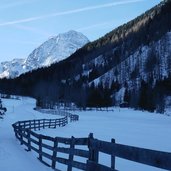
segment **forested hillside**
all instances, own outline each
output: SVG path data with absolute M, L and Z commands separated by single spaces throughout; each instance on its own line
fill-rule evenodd
M 153 111 L 156 109 L 159 112 L 163 112 L 166 105 L 168 105 L 167 100 L 171 93 L 171 20 L 171 0 L 165 0 L 150 10 L 133 20 L 117 28 L 96 41 L 89 43 L 77 51 L 68 58 L 58 63 L 54 64 L 50 67 L 40 69 L 24 74 L 15 79 L 4 79 L 0 80 L 0 88 L 2 92 L 31 96 L 38 99 L 39 105 L 43 105 L 43 103 L 64 101 L 76 103 L 79 106 L 103 106 L 118 105 L 124 102 L 131 107 Z

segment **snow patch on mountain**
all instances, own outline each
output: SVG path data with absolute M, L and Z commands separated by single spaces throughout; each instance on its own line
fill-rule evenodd
M 134 87 L 139 87 L 140 80 L 144 80 L 147 81 L 151 76 L 156 80 L 167 78 L 171 71 L 170 67 L 171 63 L 171 32 L 167 32 L 165 36 L 162 37 L 159 41 L 151 43 L 150 45 L 140 46 L 134 53 L 118 64 L 104 74 L 89 83 L 90 86 L 93 81 L 96 86 L 101 82 L 103 86 L 107 85 L 111 87 L 112 82 L 117 80 L 120 84 L 124 85 L 125 81 L 126 83 L 127 81 L 129 88 Z M 100 64 L 103 65 L 104 61 L 102 59 Z M 96 60 L 90 62 L 95 63 L 96 63 Z M 136 79 L 136 85 L 132 85 L 135 84 Z M 160 63 L 160 65 L 157 64 Z
M 10 78 L 14 78 L 26 72 L 39 68 L 49 66 L 53 63 L 63 60 L 68 57 L 72 54 L 77 50 L 82 47 L 89 42 L 88 38 L 82 34 L 82 33 L 71 30 L 71 31 L 57 35 L 57 36 L 51 38 L 42 44 L 37 48 L 29 55 L 27 59 L 14 59 L 11 61 L 4 62 L 0 63 L 0 78 L 5 78 L 3 77 Z
M 27 59 L 25 64 L 26 66 L 26 68 L 31 68 L 32 69 L 44 66 L 48 66 L 55 62 L 61 61 L 62 60 L 69 56 L 73 53 L 78 49 L 85 45 L 85 44 L 89 42 L 89 40 L 82 34 L 78 32 L 72 30 L 66 33 L 60 34 L 58 36 L 50 38 L 50 39 L 41 45 L 30 54 Z
M 8 77 L 12 78 L 16 77 L 16 76 L 21 74 L 21 73 L 25 72 L 24 65 L 25 60 L 23 59 L 14 59 L 11 61 L 1 62 L 0 65 L 0 78 L 5 78 L 3 77 L 10 78 Z

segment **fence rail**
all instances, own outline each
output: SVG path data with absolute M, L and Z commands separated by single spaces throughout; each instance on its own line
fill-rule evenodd
M 56 169 L 58 162 L 67 166 L 67 171 L 72 171 L 72 168 L 76 168 L 81 170 L 90 171 L 116 171 L 115 165 L 116 167 L 115 158 L 117 157 L 152 166 L 168 170 L 171 170 L 171 153 L 151 150 L 124 145 L 115 143 L 115 140 L 113 139 L 109 142 L 99 140 L 94 138 L 92 133 L 86 138 L 80 138 L 70 137 L 72 138 L 53 137 L 47 136 L 34 132 L 34 130 L 39 130 L 42 128 L 55 128 L 58 126 L 65 126 L 68 122 L 68 118 L 66 115 L 64 118 L 56 119 L 46 119 L 34 120 L 20 121 L 13 124 L 15 135 L 20 142 L 22 144 L 26 146 L 28 151 L 34 150 L 38 155 L 38 159 L 43 163 L 55 169 Z M 106 166 L 99 163 L 100 152 L 104 153 L 110 156 L 111 160 L 111 166 Z M 84 162 L 76 161 L 75 160 L 74 156 L 85 158 Z M 57 153 L 62 153 L 69 156 L 67 158 L 61 157 Z M 76 148 L 81 145 L 84 149 Z M 75 117 L 78 119 L 76 116 L 72 116 Z M 87 150 L 85 150 L 86 146 Z
M 65 118 L 54 120 L 47 120 L 50 121 L 44 120 L 27 121 L 19 122 L 13 124 L 14 131 L 17 138 L 21 143 L 27 147 L 26 151 L 30 151 L 32 150 L 38 153 L 38 159 L 43 163 L 53 168 L 54 170 L 56 167 L 56 162 L 64 164 L 68 166 L 68 171 L 72 170 L 72 166 L 73 167 L 83 170 L 86 170 L 86 163 L 83 163 L 76 161 L 73 160 L 73 157 L 76 156 L 82 157 L 87 159 L 89 156 L 89 151 L 78 149 L 75 148 L 76 145 L 84 145 L 88 146 L 88 138 L 73 138 L 75 137 L 70 138 L 54 137 L 56 138 L 35 133 L 30 129 L 39 129 L 38 126 L 42 128 L 54 128 L 58 125 L 59 127 L 61 124 L 61 120 L 63 121 L 62 126 L 64 126 L 67 122 L 67 117 L 63 117 Z M 70 155 L 68 159 L 60 157 L 56 157 L 58 152 L 66 154 Z M 67 147 L 61 147 L 57 145 L 60 143 L 64 144 L 69 146 Z M 52 162 L 48 163 L 46 162 L 45 158 L 50 160 Z M 47 143 L 47 141 L 52 142 L 50 146 L 49 144 L 51 143 Z M 50 153 L 45 152 L 49 149 Z
M 68 112 L 60 110 L 48 109 L 35 109 L 38 111 L 42 113 L 50 114 L 64 116 L 68 116 L 66 117 L 70 118 L 71 123 L 72 122 L 77 121 L 79 120 L 79 116 L 75 114 L 72 114 Z
M 89 144 L 91 148 L 93 159 L 94 157 L 94 161 L 98 162 L 98 156 L 97 158 L 99 152 L 102 152 L 111 156 L 111 168 L 114 169 L 115 161 L 114 157 L 117 157 L 139 163 L 144 164 L 151 166 L 168 170 L 171 170 L 171 153 L 158 151 L 147 149 L 134 147 L 126 145 L 119 144 L 115 143 L 114 139 L 110 142 L 103 141 L 95 139 L 91 139 Z

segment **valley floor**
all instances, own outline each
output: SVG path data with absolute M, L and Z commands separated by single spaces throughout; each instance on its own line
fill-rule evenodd
M 79 115 L 80 119 L 78 122 L 70 123 L 65 127 L 61 127 L 56 129 L 47 129 L 39 131 L 39 133 L 52 136 L 71 137 L 71 136 L 78 137 L 87 137 L 91 131 L 95 138 L 107 141 L 110 141 L 113 137 L 117 143 L 156 150 L 171 152 L 171 117 L 166 116 L 152 113 L 137 111 L 130 109 L 125 109 L 113 108 L 113 111 L 82 111 L 84 112 L 78 111 L 72 112 Z M 39 170 L 44 171 L 52 171 L 52 169 L 44 165 L 37 160 L 36 155 L 32 152 L 26 152 L 15 137 L 11 124 L 19 120 L 35 119 L 44 118 L 59 118 L 60 116 L 51 115 L 47 114 L 42 114 L 33 110 L 35 104 L 35 100 L 28 98 L 23 97 L 19 100 L 2 99 L 3 104 L 8 110 L 5 115 L 3 120 L 0 120 L 0 170 L 5 171 L 35 171 Z M 157 171 L 162 170 L 156 168 L 138 164 L 117 158 L 116 161 L 116 169 L 123 171 Z M 106 165 L 110 165 L 110 158 L 104 154 L 100 154 L 100 162 Z M 65 171 L 64 167 L 59 165 L 59 169 Z

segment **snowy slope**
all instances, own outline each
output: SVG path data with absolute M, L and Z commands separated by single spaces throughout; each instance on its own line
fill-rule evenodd
M 70 31 L 51 38 L 36 49 L 29 55 L 25 63 L 26 68 L 31 69 L 32 69 L 44 66 L 48 66 L 53 63 L 64 59 L 69 56 L 73 53 L 78 49 L 85 45 L 85 44 L 89 42 L 89 40 L 82 34 L 78 32 L 72 30 Z
M 59 128 L 56 130 L 41 130 L 40 133 L 47 135 L 56 136 L 56 135 L 64 137 L 72 137 L 70 136 L 79 137 L 87 137 L 90 132 L 94 133 L 94 137 L 103 140 L 111 142 L 111 137 L 115 139 L 117 143 L 138 147 L 162 151 L 171 152 L 171 141 L 170 137 L 171 129 L 170 122 L 171 124 L 171 118 L 166 116 L 161 115 L 151 114 L 147 112 L 136 111 L 129 109 L 124 109 L 114 108 L 113 107 L 114 111 L 96 111 L 76 112 L 79 114 L 80 118 L 79 122 L 72 124 L 67 127 L 63 128 Z M 117 158 L 116 159 L 116 169 L 123 171 L 162 171 L 163 169 L 154 168 L 154 167 L 144 165 Z M 110 167 L 110 157 L 101 153 L 100 156 L 100 163 Z M 81 160 L 81 158 L 74 157 L 78 160 Z M 75 168 L 74 171 L 78 171 Z
M 12 78 L 17 77 L 23 73 L 42 67 L 50 66 L 53 63 L 58 62 L 68 57 L 72 54 L 78 49 L 85 45 L 85 44 L 89 42 L 88 38 L 81 33 L 72 30 L 70 31 L 51 38 L 45 42 L 33 51 L 27 58 L 28 59 L 13 59 L 12 61 L 4 62 L 0 63 L 0 78 L 5 78 L 3 77 Z
M 35 106 L 35 100 L 26 98 L 22 98 L 21 100 L 7 100 L 3 99 L 3 105 L 7 107 L 7 111 L 6 115 L 3 120 L 0 120 L 0 170 L 3 171 L 35 171 L 39 170 L 44 171 L 52 170 L 47 168 L 38 161 L 35 157 L 28 153 L 26 153 L 24 149 L 19 144 L 16 139 L 14 135 L 13 129 L 11 125 L 15 122 L 19 120 L 25 120 L 30 119 L 50 117 L 53 118 L 53 116 L 45 116 L 35 111 L 33 111 L 33 107 Z
M 24 65 L 25 60 L 23 59 L 13 59 L 12 61 L 8 61 L 0 63 L 0 78 L 9 77 L 14 78 L 16 75 L 20 75 L 21 73 L 25 72 Z
M 154 80 L 157 80 L 167 78 L 171 72 L 171 67 L 170 69 L 171 61 L 171 32 L 167 32 L 161 39 L 156 42 L 153 42 L 149 45 L 143 45 L 136 49 L 136 50 L 133 54 L 129 56 L 104 74 L 92 81 L 89 85 L 93 82 L 97 85 L 98 85 L 101 81 L 104 87 L 106 83 L 110 88 L 113 80 L 114 81 L 118 80 L 119 83 L 123 85 L 126 81 L 128 84 L 129 88 L 135 88 L 135 79 L 137 79 L 137 83 L 136 87 L 140 86 L 137 84 L 140 83 L 138 80 L 142 80 L 142 79 L 146 81 L 151 77 L 149 76 L 153 76 Z M 87 64 L 86 65 L 90 66 L 94 63 L 96 65 L 101 65 L 105 65 L 105 57 L 102 55 L 98 56 L 98 57 L 91 61 Z M 133 72 L 137 71 L 135 72 L 137 72 L 136 78 L 132 78 Z M 151 58 L 152 54 L 154 56 Z M 119 74 L 116 74 L 116 70 L 117 72 Z M 98 60 L 98 64 L 97 64 L 97 60 Z
M 136 111 L 129 109 L 125 109 L 113 108 L 113 111 L 105 112 L 107 111 L 83 111 L 85 112 L 73 111 L 81 116 L 78 122 L 71 123 L 65 127 L 60 127 L 56 129 L 47 129 L 39 131 L 39 133 L 52 136 L 71 137 L 71 136 L 80 137 L 87 137 L 90 132 L 94 132 L 94 137 L 100 139 L 108 141 L 115 137 L 116 142 L 123 144 L 151 149 L 164 151 L 171 152 L 171 138 L 169 138 L 171 133 L 171 118 L 163 115 L 158 115 L 145 112 Z M 35 100 L 28 98 L 23 98 L 20 100 L 7 100 L 3 99 L 3 105 L 8 108 L 6 115 L 3 120 L 0 120 L 0 170 L 7 171 L 35 171 L 39 170 L 44 171 L 52 171 L 52 169 L 47 167 L 37 160 L 35 152 L 26 152 L 19 142 L 15 137 L 11 124 L 19 120 L 33 119 L 44 118 L 55 118 L 59 116 L 45 114 L 41 114 L 33 110 L 33 108 L 35 105 Z M 159 169 L 123 160 L 116 158 L 116 169 L 124 171 L 162 171 Z M 106 155 L 100 154 L 100 162 L 106 165 L 109 165 L 111 159 Z M 60 170 L 65 171 L 64 166 L 62 165 L 58 165 Z M 75 158 L 78 160 L 83 160 L 80 158 Z

